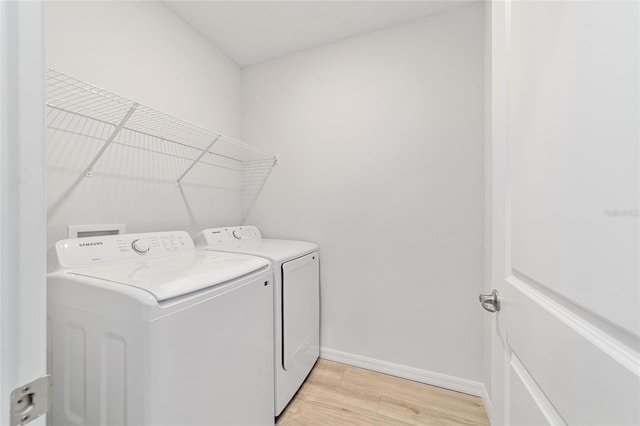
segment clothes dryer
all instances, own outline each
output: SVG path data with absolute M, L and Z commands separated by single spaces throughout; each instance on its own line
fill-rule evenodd
M 274 309 L 275 387 L 274 411 L 276 416 L 280 414 L 299 388 L 313 367 L 319 356 L 319 318 L 320 300 L 319 259 L 318 246 L 312 243 L 299 241 L 272 239 L 264 239 L 256 226 L 239 226 L 237 227 L 215 228 L 203 230 L 195 239 L 197 248 L 208 250 L 245 254 L 262 257 L 272 262 L 274 287 Z
M 191 237 L 185 232 L 160 232 L 62 240 L 56 246 L 60 269 L 48 275 L 48 369 L 53 378 L 53 404 L 50 418 L 53 425 L 117 424 L 126 425 L 273 425 L 273 302 L 273 276 L 269 262 L 259 257 L 228 253 L 196 251 Z

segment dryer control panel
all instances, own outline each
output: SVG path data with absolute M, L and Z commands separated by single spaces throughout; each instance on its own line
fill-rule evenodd
M 59 264 L 64 267 L 77 267 L 118 260 L 136 259 L 142 256 L 149 257 L 185 251 L 194 250 L 194 244 L 189 234 L 183 231 L 129 234 L 71 239 L 62 240 L 55 244 Z
M 239 226 L 235 227 L 213 228 L 202 230 L 196 238 L 196 244 L 198 247 L 209 246 L 217 244 L 241 240 L 257 239 L 261 239 L 262 237 L 260 232 L 256 226 Z

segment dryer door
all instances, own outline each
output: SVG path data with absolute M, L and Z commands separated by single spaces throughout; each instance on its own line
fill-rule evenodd
M 282 264 L 282 300 L 283 358 L 283 366 L 286 371 L 299 361 L 310 359 L 317 360 L 319 349 L 319 254 L 315 252 Z

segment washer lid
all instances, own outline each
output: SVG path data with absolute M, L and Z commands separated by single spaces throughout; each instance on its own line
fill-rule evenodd
M 216 250 L 220 251 L 246 254 L 265 257 L 276 262 L 284 262 L 318 250 L 318 246 L 312 243 L 300 241 L 272 239 L 251 239 L 249 240 L 242 240 L 211 245 L 206 248 L 209 250 Z
M 150 293 L 159 301 L 165 300 L 209 287 L 221 284 L 250 273 L 268 267 L 269 263 L 266 259 L 241 254 L 201 251 L 191 251 L 178 254 L 133 261 L 117 262 L 94 267 L 70 270 L 65 272 L 75 275 L 105 280 L 139 288 Z

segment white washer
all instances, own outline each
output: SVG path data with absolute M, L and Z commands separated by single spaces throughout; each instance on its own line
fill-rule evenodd
M 256 226 L 239 226 L 237 227 L 215 228 L 203 230 L 196 238 L 196 246 L 203 249 L 246 254 L 264 257 L 272 262 L 274 277 L 275 371 L 275 416 L 279 415 L 299 388 L 319 357 L 319 262 L 318 245 L 309 242 L 271 239 L 263 239 Z
M 53 377 L 53 405 L 50 418 L 53 425 L 117 424 L 122 425 L 273 425 L 273 334 L 272 271 L 268 261 L 257 257 L 227 253 L 196 251 L 191 236 L 179 231 L 70 239 L 57 242 L 56 247 L 60 269 L 48 275 L 48 311 L 49 323 L 48 368 Z

